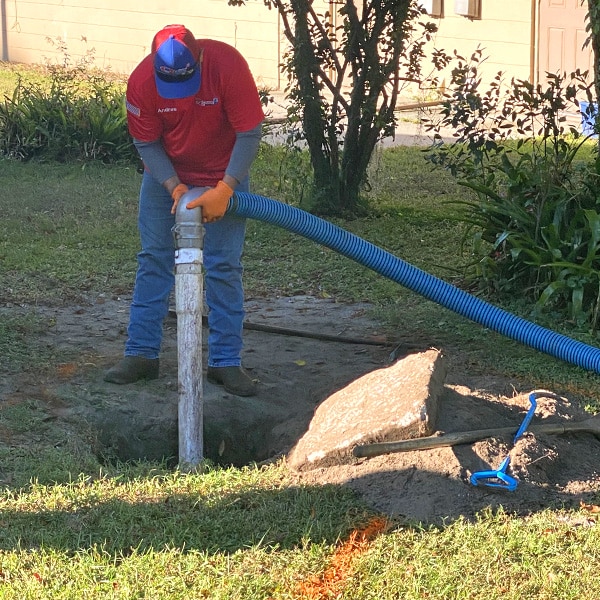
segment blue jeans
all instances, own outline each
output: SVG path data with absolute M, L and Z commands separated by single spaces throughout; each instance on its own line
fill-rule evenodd
M 140 194 L 138 225 L 142 250 L 137 254 L 138 264 L 124 356 L 141 356 L 153 359 L 159 356 L 163 330 L 163 323 L 168 311 L 169 297 L 174 284 L 174 244 L 171 230 L 175 222 L 175 216 L 171 214 L 172 199 L 166 190 L 146 172 L 143 176 Z M 244 315 L 241 256 L 245 237 L 245 219 L 227 215 L 219 221 L 204 225 L 205 231 L 203 256 L 204 262 L 206 300 L 209 310 L 208 365 L 213 367 L 236 366 L 241 365 L 242 336 Z M 249 191 L 247 180 L 238 187 L 239 191 Z

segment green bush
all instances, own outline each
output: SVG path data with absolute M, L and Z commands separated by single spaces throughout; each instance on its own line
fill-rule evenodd
M 62 64 L 47 65 L 42 77 L 35 75 L 32 70 L 18 76 L 17 83 L 11 96 L 6 95 L 0 106 L 0 155 L 21 160 L 28 160 L 34 158 L 64 162 L 72 160 L 100 160 L 106 163 L 136 160 L 136 153 L 127 130 L 123 85 L 117 81 L 110 81 L 105 75 L 90 68 L 90 56 L 86 57 L 76 65 L 71 65 L 66 53 Z
M 537 310 L 554 310 L 580 324 L 589 322 L 596 328 L 600 303 L 600 217 L 598 213 L 598 174 L 595 169 L 594 147 L 575 125 L 568 125 L 566 113 L 579 113 L 579 99 L 585 98 L 592 104 L 591 89 L 586 83 L 587 73 L 574 72 L 569 78 L 547 74 L 547 84 L 534 85 L 527 81 L 513 79 L 506 87 L 499 72 L 487 91 L 480 92 L 481 81 L 477 68 L 482 56 L 479 50 L 467 62 L 460 56 L 439 120 L 428 125 L 434 132 L 434 142 L 428 152 L 428 160 L 449 170 L 461 184 L 475 193 L 462 202 L 474 256 L 467 270 L 467 278 L 488 292 L 503 293 L 535 300 Z M 456 141 L 444 144 L 440 130 L 447 127 L 454 129 Z

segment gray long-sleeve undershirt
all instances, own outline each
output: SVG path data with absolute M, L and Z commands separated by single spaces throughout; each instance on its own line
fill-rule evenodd
M 262 133 L 262 123 L 249 131 L 237 133 L 235 143 L 225 173 L 240 182 L 245 179 L 248 174 L 251 165 L 257 155 Z M 154 178 L 162 184 L 167 180 L 175 176 L 176 172 L 160 140 L 144 142 L 134 138 L 133 142 L 143 162 Z

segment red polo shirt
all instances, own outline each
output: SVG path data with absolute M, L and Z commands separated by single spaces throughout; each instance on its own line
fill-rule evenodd
M 236 133 L 248 131 L 257 126 L 264 118 L 262 107 L 255 83 L 246 61 L 236 49 L 222 42 L 211 40 L 197 40 L 203 51 L 200 88 L 197 95 L 181 99 L 165 99 L 159 96 L 156 89 L 152 55 L 147 56 L 134 70 L 128 80 L 126 99 L 129 133 L 136 139 L 146 142 L 161 140 L 164 148 L 182 182 L 195 186 L 213 186 L 223 178 L 235 141 Z

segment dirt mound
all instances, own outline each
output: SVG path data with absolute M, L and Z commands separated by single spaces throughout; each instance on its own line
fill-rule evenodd
M 332 393 L 366 373 L 388 364 L 395 345 L 395 357 L 429 348 L 429 340 L 389 340 L 368 313 L 369 305 L 349 305 L 307 297 L 248 300 L 244 364 L 259 382 L 259 397 L 247 401 L 228 395 L 220 388 L 205 384 L 206 456 L 234 464 L 248 460 L 268 460 L 285 455 L 306 431 L 316 406 Z M 373 508 L 397 517 L 432 522 L 472 516 L 485 507 L 502 505 L 510 512 L 527 513 L 547 507 L 572 506 L 593 499 L 600 489 L 598 462 L 600 441 L 590 434 L 552 435 L 526 435 L 513 446 L 511 436 L 495 437 L 472 444 L 431 450 L 390 454 L 359 460 L 355 464 L 310 471 L 298 476 L 299 481 L 309 484 L 337 483 L 350 486 Z M 116 386 L 102 382 L 103 371 L 122 355 L 130 300 L 98 298 L 86 306 L 34 309 L 53 325 L 30 342 L 54 348 L 60 358 L 50 375 L 3 373 L 0 391 L 5 401 L 14 403 L 36 398 L 39 407 L 57 421 L 86 422 L 110 435 L 103 443 L 131 458 L 168 456 L 176 452 L 177 371 L 176 364 L 176 319 L 167 319 L 159 380 L 127 386 Z M 471 377 L 460 356 L 449 355 L 450 364 L 443 397 L 440 403 L 437 428 L 447 432 L 507 426 L 518 427 L 527 408 L 527 396 L 516 392 L 511 381 Z M 470 485 L 469 478 L 474 471 L 498 468 L 504 457 L 511 456 L 510 473 L 520 481 L 514 492 Z M 540 400 L 534 421 L 589 418 L 565 398 Z M 23 312 L 31 308 L 7 307 L 2 311 Z M 26 436 L 20 435 L 20 443 L 27 444 Z
M 461 517 L 471 518 L 486 507 L 502 507 L 509 512 L 526 514 L 546 508 L 576 507 L 582 502 L 590 502 L 600 489 L 600 473 L 597 457 L 600 450 L 600 441 L 591 434 L 539 435 L 527 432 L 513 445 L 513 434 L 493 437 L 470 444 L 401 453 L 393 453 L 360 460 L 355 464 L 303 473 L 299 478 L 306 483 L 328 483 L 348 485 L 359 493 L 368 504 L 381 511 L 396 517 L 427 522 L 439 523 Z M 474 380 L 472 386 L 448 385 L 440 407 L 438 429 L 447 432 L 514 426 L 516 432 L 529 406 L 527 393 L 516 396 L 494 395 L 488 385 L 483 391 Z M 547 422 L 583 420 L 590 416 L 574 406 L 566 399 L 539 399 L 532 425 Z M 470 480 L 472 473 L 489 470 L 498 470 L 506 457 L 511 457 L 507 473 L 518 481 L 516 490 L 473 485 Z

